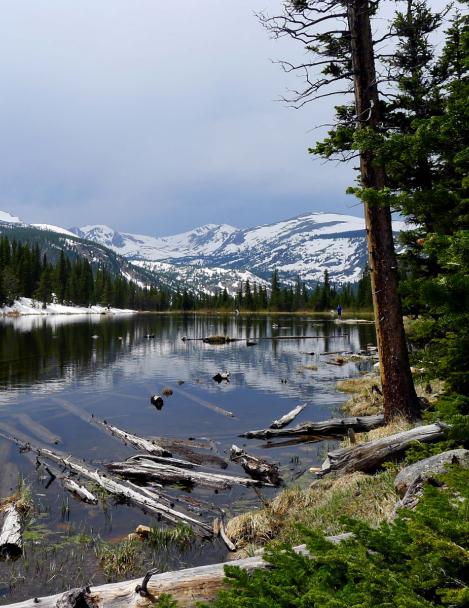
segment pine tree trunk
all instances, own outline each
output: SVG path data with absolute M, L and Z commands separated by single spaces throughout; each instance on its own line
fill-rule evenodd
M 410 369 L 402 317 L 402 311 L 398 287 L 397 265 L 392 232 L 391 212 L 388 206 L 364 203 L 365 219 L 368 241 L 368 248 L 374 311 L 380 364 L 380 370 L 384 402 L 385 421 L 401 414 L 411 420 L 417 418 L 419 413 L 419 403 L 416 394 Z M 370 8 L 368 0 L 350 0 L 348 7 L 348 19 L 351 36 L 352 62 L 354 74 L 354 86 L 357 121 L 357 128 L 377 128 L 379 123 L 379 103 L 370 20 Z M 363 188 L 383 189 L 385 185 L 385 172 L 383 167 L 374 163 L 374 156 L 371 151 L 361 152 L 360 160 L 361 182 Z

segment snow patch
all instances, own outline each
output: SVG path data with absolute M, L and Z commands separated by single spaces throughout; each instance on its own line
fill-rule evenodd
M 12 306 L 5 306 L 0 308 L 0 314 L 13 316 L 16 315 L 81 315 L 103 315 L 134 314 L 138 311 L 128 309 L 109 308 L 98 305 L 87 307 L 73 306 L 51 303 L 44 308 L 42 302 L 28 298 L 22 297 L 14 302 Z

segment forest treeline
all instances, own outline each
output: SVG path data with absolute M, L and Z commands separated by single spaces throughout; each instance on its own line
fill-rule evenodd
M 369 274 L 366 268 L 358 285 L 345 284 L 339 288 L 332 285 L 327 270 L 324 274 L 324 280 L 314 289 L 309 289 L 299 278 L 294 285 L 281 285 L 277 271 L 273 272 L 270 287 L 246 281 L 239 286 L 236 294 L 232 295 L 225 289 L 213 294 L 196 294 L 186 289 L 174 292 L 153 286 L 141 287 L 119 275 L 113 274 L 102 267 L 94 269 L 86 257 L 69 260 L 62 249 L 56 262 L 50 262 L 37 245 L 22 244 L 3 236 L 0 240 L 0 305 L 10 305 L 19 297 L 33 298 L 44 305 L 51 302 L 63 304 L 84 306 L 97 305 L 155 311 L 176 310 L 184 311 L 199 310 L 215 310 L 232 311 L 237 309 L 253 311 L 266 310 L 291 312 L 299 310 L 313 310 L 322 311 L 334 308 L 340 303 L 345 309 L 371 309 L 371 291 Z

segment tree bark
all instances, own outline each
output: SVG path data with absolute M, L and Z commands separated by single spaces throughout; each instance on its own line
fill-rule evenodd
M 402 311 L 398 287 L 398 277 L 392 230 L 391 213 L 389 206 L 364 202 L 364 211 L 368 242 L 369 263 L 380 366 L 380 372 L 384 398 L 384 410 L 386 422 L 397 416 L 403 416 L 411 421 L 418 418 L 420 409 L 411 374 L 402 317 Z M 351 39 L 352 61 L 356 112 L 358 129 L 368 128 L 378 130 L 380 121 L 379 110 L 379 96 L 375 70 L 373 45 L 370 20 L 370 6 L 368 0 L 350 0 L 347 11 Z M 360 154 L 361 185 L 365 189 L 382 190 L 386 184 L 384 167 L 377 164 L 373 152 L 365 151 Z
M 22 553 L 23 541 L 21 531 L 21 517 L 16 508 L 15 504 L 10 504 L 3 510 L 3 522 L 0 534 L 0 558 L 14 558 L 19 557 Z

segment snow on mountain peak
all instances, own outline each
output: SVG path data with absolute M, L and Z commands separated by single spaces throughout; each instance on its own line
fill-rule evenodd
M 22 223 L 21 219 L 15 216 L 14 216 L 8 212 L 2 211 L 0 211 L 0 222 L 11 223 Z

